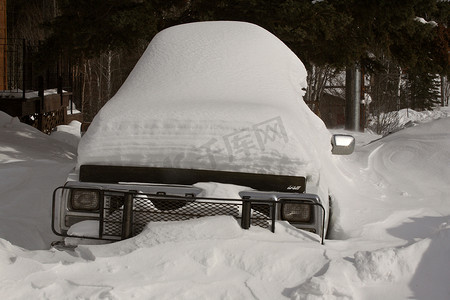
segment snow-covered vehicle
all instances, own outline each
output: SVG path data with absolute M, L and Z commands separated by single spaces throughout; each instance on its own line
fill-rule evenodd
M 273 35 L 260 27 L 249 23 L 224 21 L 193 23 L 171 27 L 157 34 L 117 94 L 102 108 L 81 140 L 78 149 L 78 165 L 66 184 L 56 189 L 53 198 L 53 231 L 60 236 L 113 240 L 125 239 L 137 234 L 151 222 L 182 220 L 207 216 L 232 215 L 246 228 L 256 225 L 274 230 L 277 220 L 287 221 L 295 227 L 319 234 L 323 242 L 329 220 L 329 194 L 327 177 L 320 173 L 330 154 L 351 154 L 354 146 L 354 137 L 342 135 L 331 136 L 320 119 L 313 114 L 301 99 L 306 85 L 306 71 L 302 63 L 291 50 Z

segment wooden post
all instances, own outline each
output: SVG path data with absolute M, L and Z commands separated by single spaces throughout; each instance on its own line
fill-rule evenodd
M 7 0 L 0 0 L 0 73 L 0 90 L 8 90 L 7 81 L 7 25 L 7 15 L 6 11 L 7 7 Z
M 44 80 L 43 76 L 39 76 L 38 79 L 38 95 L 40 98 L 41 104 L 39 113 L 43 113 L 44 111 Z

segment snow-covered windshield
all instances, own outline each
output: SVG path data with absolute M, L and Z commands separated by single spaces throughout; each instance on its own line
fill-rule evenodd
M 156 35 L 120 90 L 101 110 L 80 142 L 78 153 L 78 166 L 85 164 L 106 164 L 138 166 L 174 167 L 294 175 L 315 175 L 320 167 L 320 156 L 330 152 L 330 136 L 322 121 L 311 112 L 302 99 L 303 90 L 306 86 L 306 70 L 302 63 L 292 51 L 276 37 L 261 27 L 249 23 L 222 21 L 193 23 L 171 27 Z

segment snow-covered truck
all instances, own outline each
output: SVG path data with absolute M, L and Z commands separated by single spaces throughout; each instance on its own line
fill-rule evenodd
M 302 63 L 290 49 L 272 34 L 260 27 L 249 23 L 220 21 L 185 24 L 166 29 L 156 35 L 127 79 L 117 93 L 98 113 L 80 142 L 78 149 L 78 164 L 65 185 L 56 189 L 53 196 L 53 232 L 64 237 L 86 238 L 115 241 L 132 237 L 154 222 L 187 220 L 193 218 L 221 215 L 232 215 L 245 228 L 259 226 L 274 231 L 277 222 L 284 221 L 297 228 L 316 233 L 322 242 L 326 232 L 330 213 L 329 204 L 330 194 L 326 174 L 322 174 L 322 164 L 331 163 L 331 154 L 351 154 L 355 142 L 352 136 L 330 134 L 321 120 L 312 113 L 302 100 L 306 82 L 306 71 Z

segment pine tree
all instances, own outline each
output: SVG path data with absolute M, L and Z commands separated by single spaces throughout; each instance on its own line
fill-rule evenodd
M 408 78 L 406 86 L 405 96 L 403 100 L 403 108 L 411 108 L 415 110 L 429 110 L 433 108 L 439 101 L 439 85 L 438 76 L 436 75 L 424 73 L 412 73 L 408 74 Z
M 148 43 L 156 32 L 173 25 L 189 22 L 211 20 L 234 20 L 255 23 L 272 32 L 290 47 L 304 63 L 307 69 L 324 68 L 344 69 L 357 63 L 362 66 L 367 73 L 383 72 L 385 58 L 410 74 L 448 74 L 448 40 L 449 2 L 436 0 L 325 0 L 321 1 L 301 0 L 220 0 L 216 1 L 204 0 L 59 0 L 60 15 L 49 24 L 52 31 L 50 37 L 46 40 L 43 57 L 50 57 L 51 51 L 58 54 L 62 52 L 74 58 L 88 58 L 95 57 L 112 50 L 122 51 L 137 49 Z M 416 17 L 421 17 L 438 22 L 438 26 L 418 22 Z
M 60 0 L 59 5 L 60 15 L 46 26 L 53 31 L 46 41 L 44 50 L 48 53 L 57 52 L 63 52 L 74 57 L 82 57 L 89 58 L 97 56 L 110 50 L 125 49 L 131 49 L 137 46 L 143 40 L 148 41 L 156 32 L 156 21 L 154 17 L 154 11 L 150 2 L 144 1 L 112 0 L 105 0 L 101 1 L 91 0 Z

